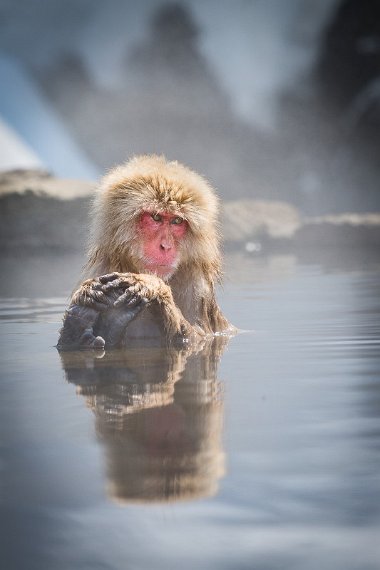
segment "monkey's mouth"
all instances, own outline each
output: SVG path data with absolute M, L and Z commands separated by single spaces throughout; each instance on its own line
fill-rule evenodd
M 146 264 L 146 270 L 157 275 L 158 276 L 164 279 L 168 278 L 173 274 L 176 269 L 176 264 L 174 263 L 159 263 L 161 264 L 151 262 Z

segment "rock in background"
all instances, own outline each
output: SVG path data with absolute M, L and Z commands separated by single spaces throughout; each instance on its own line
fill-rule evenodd
M 54 178 L 48 173 L 42 170 L 15 170 L 0 174 L 0 246 L 3 251 L 24 249 L 31 250 L 60 250 L 65 251 L 83 249 L 87 239 L 90 199 L 94 190 L 94 184 L 89 182 L 74 180 L 66 180 Z
M 92 182 L 59 179 L 42 170 L 16 170 L 0 174 L 0 247 L 3 252 L 22 251 L 40 253 L 52 251 L 65 252 L 84 252 L 87 244 L 91 201 L 96 186 Z M 359 214 L 347 213 L 305 218 L 295 206 L 282 201 L 256 200 L 246 199 L 222 202 L 222 233 L 226 249 L 240 249 L 250 253 L 276 249 L 300 249 L 322 247 L 368 247 L 377 248 L 380 244 L 380 213 Z

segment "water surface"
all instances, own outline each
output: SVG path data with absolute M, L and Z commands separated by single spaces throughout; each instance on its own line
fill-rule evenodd
M 228 342 L 220 338 L 199 352 L 150 349 L 108 352 L 101 354 L 68 353 L 61 356 L 54 347 L 67 296 L 79 273 L 80 258 L 3 260 L 3 267 L 12 278 L 3 280 L 0 289 L 1 348 L 0 451 L 1 485 L 1 569 L 73 569 L 225 569 L 376 570 L 380 559 L 379 459 L 380 437 L 380 335 L 379 262 L 361 253 L 326 257 L 314 253 L 301 260 L 292 255 L 250 257 L 236 253 L 227 259 L 227 281 L 219 294 L 220 304 L 231 321 L 245 331 Z

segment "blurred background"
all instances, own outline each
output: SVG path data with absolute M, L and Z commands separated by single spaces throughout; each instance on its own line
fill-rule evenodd
M 380 261 L 380 0 L 69 0 L 0 0 L 0 476 L 0 567 L 9 570 L 118 570 L 122 569 L 245 570 L 379 570 L 380 429 Z M 217 295 L 221 308 L 232 323 L 245 332 L 231 340 L 220 361 L 217 351 L 170 354 L 167 361 L 157 352 L 74 353 L 61 358 L 55 349 L 65 307 L 84 263 L 89 207 L 99 175 L 136 153 L 158 153 L 179 160 L 205 175 L 221 195 L 226 278 Z
M 380 177 L 380 0 L 207 0 L 181 0 L 173 3 L 162 0 L 64 0 L 0 0 L 0 170 L 42 167 L 59 177 L 95 180 L 104 170 L 136 153 L 159 153 L 184 162 L 209 178 L 224 199 L 268 199 L 288 201 L 308 216 L 348 211 L 367 212 L 380 209 L 379 181 Z

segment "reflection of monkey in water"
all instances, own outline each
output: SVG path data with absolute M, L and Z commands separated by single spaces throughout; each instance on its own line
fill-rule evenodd
M 168 162 L 161 156 L 140 156 L 113 170 L 104 178 L 95 201 L 92 243 L 86 268 L 87 279 L 73 295 L 69 309 L 66 313 L 58 344 L 58 349 L 130 345 L 133 339 L 152 337 L 181 342 L 204 339 L 217 332 L 230 332 L 234 330 L 220 311 L 215 298 L 215 285 L 221 274 L 219 245 L 216 225 L 218 205 L 213 189 L 202 177 L 177 162 Z
M 216 492 L 218 481 L 224 472 L 224 456 L 221 440 L 223 420 L 223 396 L 221 386 L 217 379 L 217 367 L 223 347 L 229 340 L 225 337 L 217 337 L 206 342 L 204 348 L 200 351 L 184 348 L 180 350 L 173 347 L 126 348 L 105 353 L 103 358 L 94 358 L 93 353 L 63 351 L 61 357 L 67 380 L 77 385 L 79 393 L 85 397 L 87 404 L 95 414 L 97 435 L 104 446 L 107 461 L 108 494 L 117 501 L 137 502 L 175 501 L 210 496 Z

